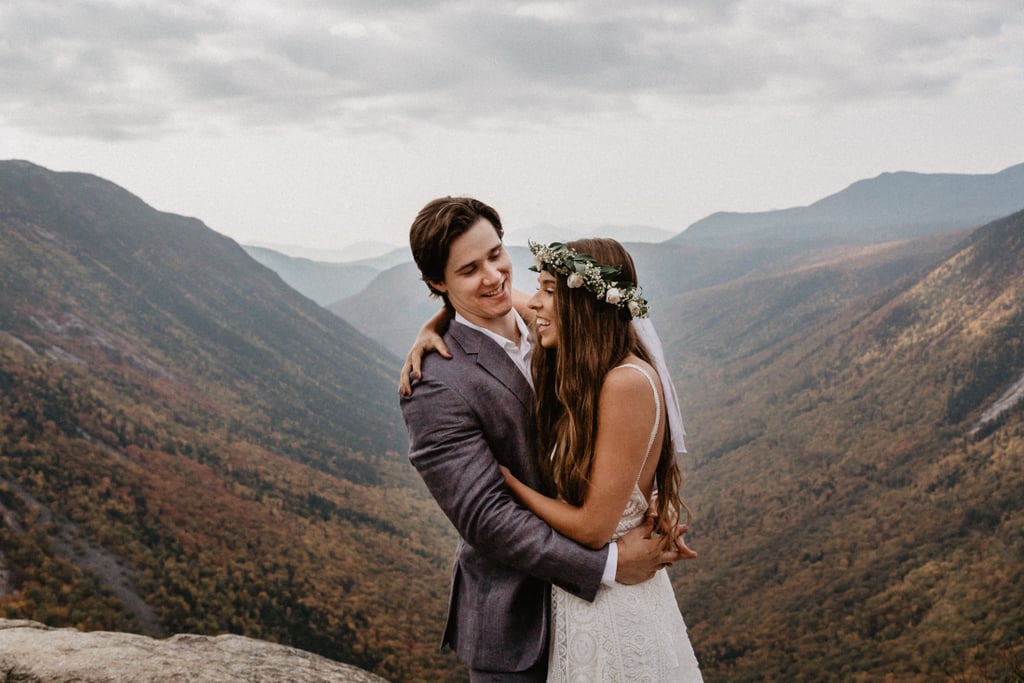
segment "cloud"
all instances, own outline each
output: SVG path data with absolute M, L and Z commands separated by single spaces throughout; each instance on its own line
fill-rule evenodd
M 967 84 L 1021 88 L 1024 81 L 1024 9 L 1017 0 L 879 2 L 863 0 L 824 4 L 810 0 L 767 3 L 636 1 L 468 2 L 357 1 L 329 7 L 317 2 L 174 2 L 15 0 L 0 5 L 0 92 L 0 120 L 12 127 L 50 135 L 107 139 L 157 136 L 177 130 L 300 127 L 401 131 L 415 125 L 525 127 L 600 115 L 651 113 L 670 116 L 681 107 L 730 106 L 734 104 L 824 106 L 881 99 L 935 97 Z

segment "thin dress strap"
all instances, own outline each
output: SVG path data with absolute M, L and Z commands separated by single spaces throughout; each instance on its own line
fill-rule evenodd
M 651 450 L 660 427 L 661 407 L 661 403 L 655 382 L 645 370 L 639 365 L 632 363 L 625 363 L 615 367 L 617 368 L 626 367 L 631 368 L 639 372 L 648 380 L 653 392 L 656 404 L 656 409 L 655 422 L 649 440 L 644 459 L 637 476 L 635 485 L 638 485 L 642 473 L 650 454 Z

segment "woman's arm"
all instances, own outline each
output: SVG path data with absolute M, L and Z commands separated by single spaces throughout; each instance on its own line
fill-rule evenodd
M 399 392 L 401 396 L 410 397 L 412 393 L 412 378 L 421 379 L 421 362 L 424 355 L 436 350 L 442 357 L 451 358 L 451 355 L 441 335 L 446 331 L 453 317 L 446 308 L 442 308 L 439 312 L 433 315 L 421 328 L 407 356 L 400 373 L 399 384 Z
M 632 370 L 624 368 L 611 371 L 605 379 L 599 399 L 597 432 L 591 478 L 583 505 L 579 507 L 546 496 L 532 489 L 505 472 L 506 481 L 524 505 L 560 533 L 590 547 L 603 547 L 613 535 L 640 473 L 655 416 L 655 401 L 649 384 L 643 376 Z M 644 469 L 648 474 L 655 469 L 657 457 L 645 463 Z
M 583 544 L 596 549 L 604 546 L 609 540 L 610 536 L 602 541 L 588 542 L 577 528 L 579 513 L 582 509 L 559 500 L 548 497 L 526 485 L 518 479 L 505 467 L 500 468 L 505 478 L 506 483 L 516 497 L 532 512 L 545 521 L 554 529 L 563 535 L 567 536 Z

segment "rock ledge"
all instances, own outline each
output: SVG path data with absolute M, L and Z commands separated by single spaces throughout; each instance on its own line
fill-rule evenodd
M 278 683 L 285 680 L 306 683 L 388 683 L 384 679 L 351 665 L 340 663 L 299 649 L 235 635 L 206 636 L 182 634 L 163 639 L 118 632 L 82 632 L 72 629 L 55 629 L 33 621 L 0 619 L 0 681 L 17 681 L 21 683 L 164 683 L 170 681 L 213 683 Z

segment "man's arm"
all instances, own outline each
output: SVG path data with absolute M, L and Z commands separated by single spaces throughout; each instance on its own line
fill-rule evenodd
M 558 534 L 540 519 L 519 505 L 505 484 L 496 459 L 486 440 L 478 418 L 461 395 L 429 375 L 416 385 L 414 396 L 402 399 L 402 408 L 410 436 L 410 459 L 446 515 L 467 543 L 491 559 L 555 584 L 587 600 L 592 600 L 601 581 L 608 549 L 590 550 Z

